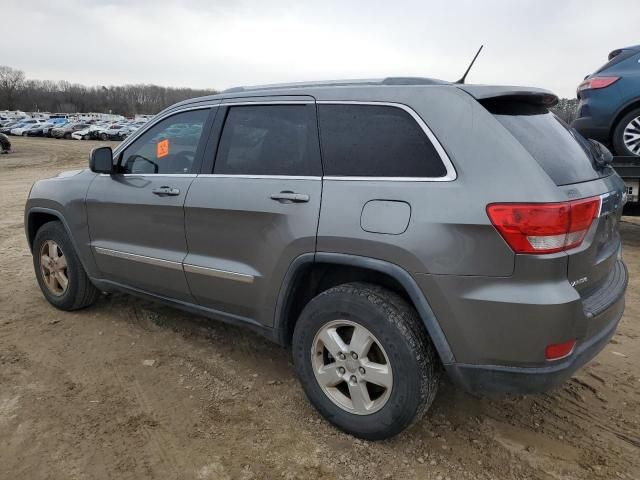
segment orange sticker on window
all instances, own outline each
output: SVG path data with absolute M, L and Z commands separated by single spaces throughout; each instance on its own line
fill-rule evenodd
M 169 155 L 169 141 L 170 140 L 166 139 L 157 143 L 157 158 L 159 159 L 168 155 Z

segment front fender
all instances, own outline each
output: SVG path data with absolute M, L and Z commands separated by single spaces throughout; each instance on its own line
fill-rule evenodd
M 32 188 L 25 206 L 24 222 L 27 239 L 30 249 L 37 230 L 42 223 L 54 219 L 60 221 L 64 227 L 85 270 L 89 276 L 98 276 L 98 271 L 90 247 L 90 240 L 85 202 L 86 194 L 95 174 L 89 171 L 63 173 L 58 177 L 37 181 Z

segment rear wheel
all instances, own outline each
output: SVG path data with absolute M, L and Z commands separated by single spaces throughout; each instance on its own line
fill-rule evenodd
M 293 357 L 297 374 L 309 399 L 322 415 L 339 428 L 358 437 L 374 440 L 388 438 L 402 431 L 421 418 L 434 399 L 437 389 L 440 371 L 434 348 L 415 310 L 397 294 L 377 286 L 363 283 L 352 283 L 335 287 L 322 293 L 310 301 L 303 311 L 296 325 L 293 338 Z
M 100 134 L 100 138 L 103 142 L 104 141 L 108 140 L 108 135 L 106 133 L 102 133 Z
M 89 280 L 66 232 L 60 222 L 54 221 L 43 225 L 36 234 L 33 245 L 33 257 L 34 267 L 38 283 L 46 299 L 55 307 L 64 310 L 77 310 L 93 304 L 99 296 L 99 292 Z
M 71 133 L 66 133 L 64 136 L 65 139 L 70 139 L 72 138 Z
M 631 156 L 640 156 L 640 109 L 635 109 L 624 116 L 618 123 L 614 131 L 613 140 L 614 149 L 618 155 Z

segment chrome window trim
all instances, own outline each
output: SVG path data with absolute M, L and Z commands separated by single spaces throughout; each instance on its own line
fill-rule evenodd
M 219 278 L 232 280 L 244 283 L 253 283 L 255 277 L 252 275 L 235 272 L 190 264 L 185 263 L 183 266 L 185 272 Z
M 257 179 L 270 179 L 293 180 L 322 180 L 322 176 L 297 176 L 275 175 L 263 175 L 241 174 L 200 174 L 197 178 L 234 178 Z
M 420 116 L 411 107 L 400 103 L 379 101 L 318 100 L 316 104 L 353 105 L 362 105 L 385 106 L 399 108 L 407 112 L 419 125 L 433 145 L 445 167 L 446 171 L 445 175 L 441 177 L 382 177 L 370 176 L 324 176 L 324 180 L 341 181 L 395 181 L 414 182 L 418 181 L 423 182 L 448 182 L 456 180 L 457 173 L 448 155 L 435 135 Z
M 94 248 L 96 253 L 126 260 L 129 260 L 156 266 L 178 270 L 183 270 L 182 263 L 168 260 L 161 259 L 154 257 L 150 257 L 142 255 L 124 252 L 96 246 Z
M 316 101 L 309 99 L 311 100 L 267 100 L 247 101 L 231 102 L 227 103 L 223 101 L 219 106 L 240 106 L 273 105 L 307 105 L 314 104 Z
M 115 158 L 125 149 L 148 130 L 152 128 L 160 122 L 165 119 L 176 114 L 197 110 L 210 109 L 220 106 L 220 103 L 192 106 L 182 108 L 168 112 L 160 116 L 155 116 L 133 134 L 121 142 L 113 151 L 113 157 Z
M 168 177 L 194 178 L 198 176 L 198 174 L 146 174 L 126 173 L 122 173 L 108 174 L 102 173 L 98 176 L 106 176 L 129 177 L 151 177 L 155 178 Z

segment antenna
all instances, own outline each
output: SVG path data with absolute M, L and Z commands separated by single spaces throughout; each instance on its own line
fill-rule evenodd
M 462 77 L 454 83 L 459 84 L 464 84 L 466 78 L 476 59 L 480 53 L 483 48 L 483 45 L 481 45 L 474 57 L 469 66 Z

